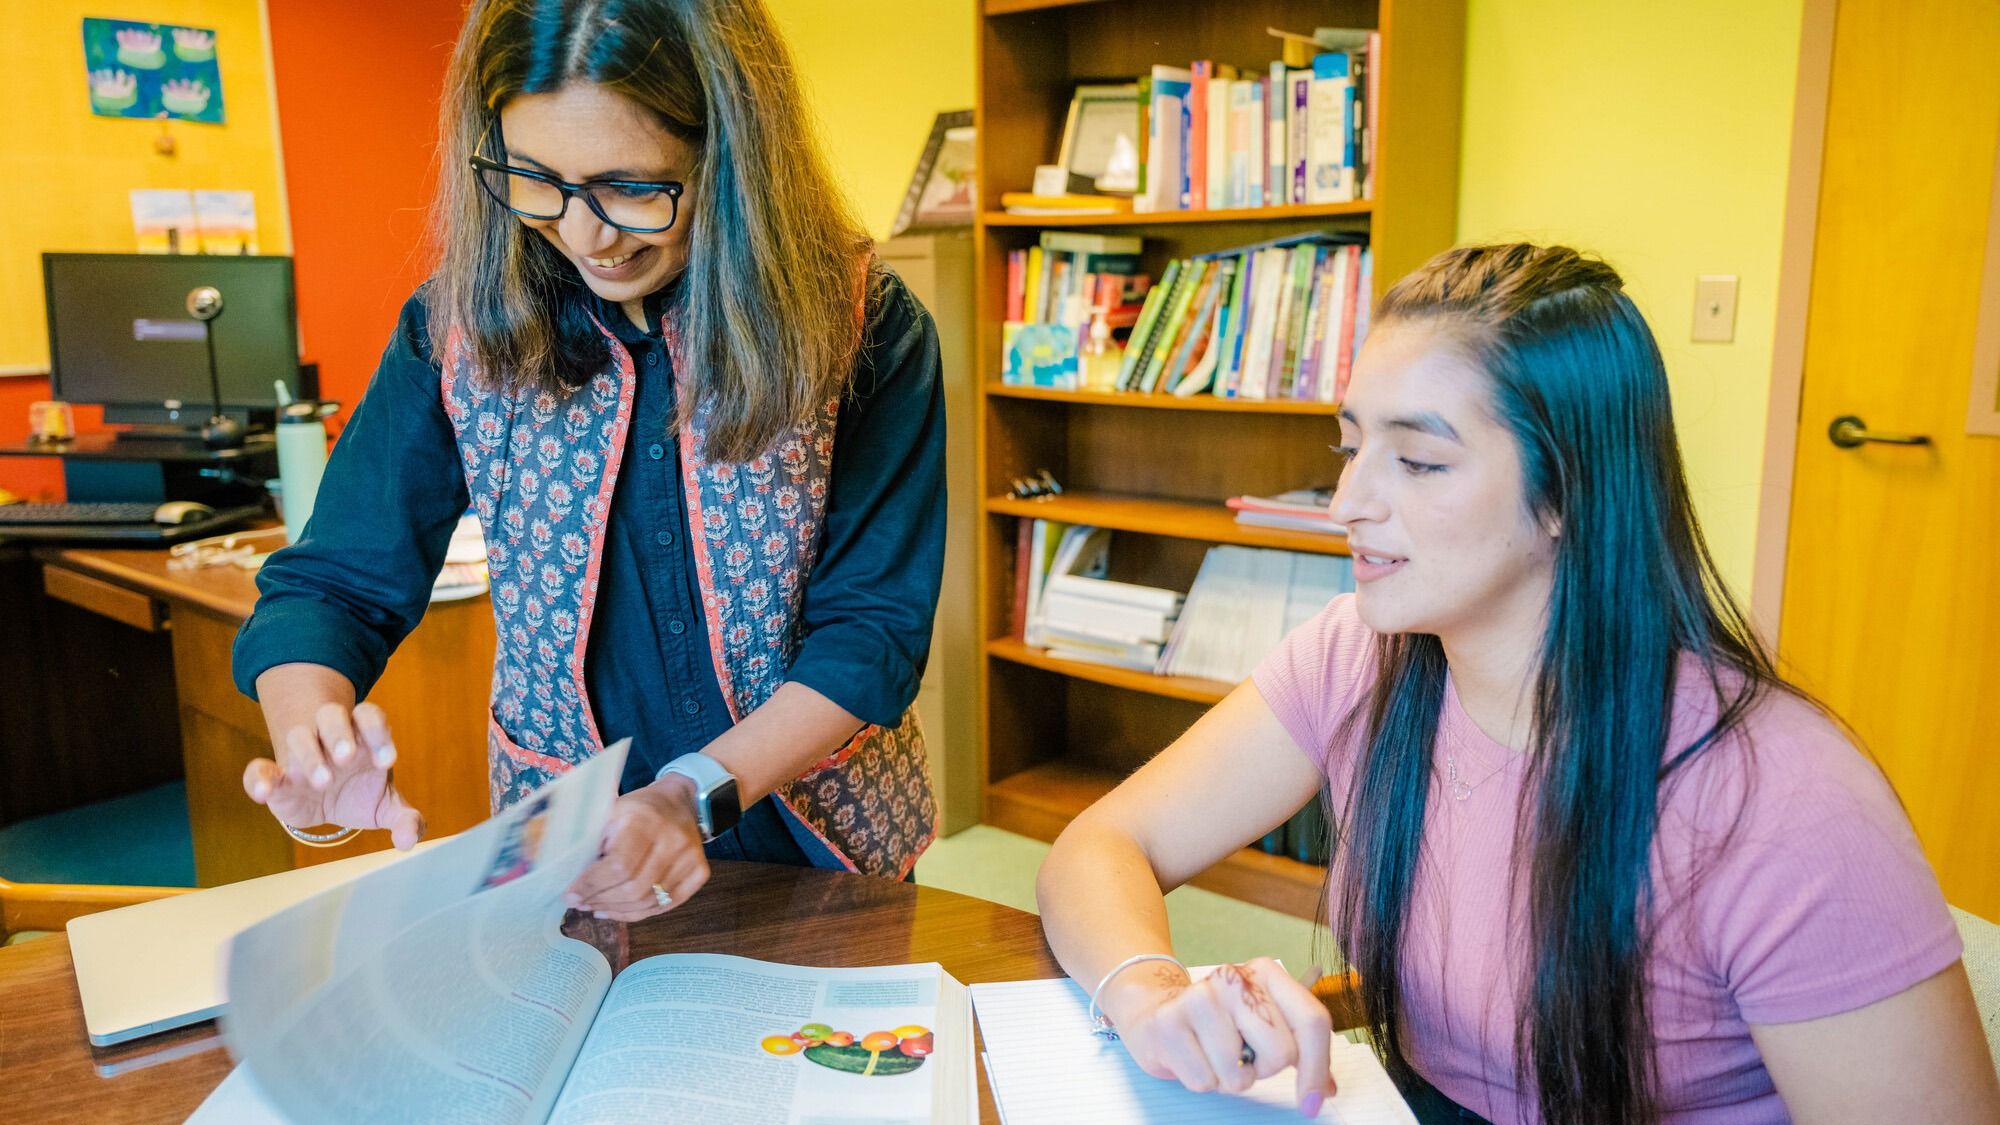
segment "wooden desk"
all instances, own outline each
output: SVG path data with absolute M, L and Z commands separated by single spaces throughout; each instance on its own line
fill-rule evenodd
M 172 570 L 164 549 L 47 547 L 33 550 L 47 595 L 144 633 L 164 633 L 170 638 L 174 690 L 199 885 L 212 886 L 387 847 L 386 832 L 366 832 L 339 848 L 317 849 L 294 843 L 242 790 L 242 771 L 253 757 L 270 755 L 270 743 L 260 708 L 235 690 L 229 660 L 235 633 L 256 604 L 254 573 L 232 566 Z M 494 651 L 492 616 L 486 597 L 435 605 L 398 650 L 369 698 L 388 711 L 399 752 L 397 785 L 426 816 L 430 834 L 457 833 L 489 815 L 485 747 L 488 691 Z
M 718 952 L 799 964 L 858 967 L 935 960 L 965 984 L 1061 975 L 1034 916 L 986 901 L 901 882 L 842 873 L 738 863 L 716 863 L 711 883 L 683 907 L 630 929 L 632 958 L 668 952 Z M 213 1022 L 102 1051 L 88 1045 L 66 938 L 50 938 L 0 950 L 0 1104 L 9 1116 L 56 1122 L 181 1122 L 226 1075 L 231 1065 Z M 998 1121 L 983 1068 L 979 1068 L 983 1122 Z

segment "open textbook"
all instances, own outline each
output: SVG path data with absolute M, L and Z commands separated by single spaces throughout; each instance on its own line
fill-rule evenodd
M 560 934 L 563 892 L 597 855 L 627 748 L 622 741 L 528 799 L 474 829 L 297 904 L 239 934 L 228 947 L 223 1037 L 242 1063 L 190 1119 L 199 1122 L 423 1122 L 427 1125 L 638 1121 L 806 1125 L 910 1125 L 977 1120 L 970 1005 L 965 989 L 934 964 L 858 969 L 800 968 L 708 953 L 642 958 L 616 974 L 597 948 Z

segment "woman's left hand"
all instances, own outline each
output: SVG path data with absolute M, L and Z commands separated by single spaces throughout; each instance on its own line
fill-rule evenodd
M 572 908 L 617 921 L 635 922 L 664 912 L 692 897 L 707 881 L 710 873 L 695 812 L 692 785 L 677 775 L 618 797 L 606 829 L 600 857 L 570 886 L 566 900 Z M 670 900 L 663 905 L 654 891 L 656 886 L 666 891 Z

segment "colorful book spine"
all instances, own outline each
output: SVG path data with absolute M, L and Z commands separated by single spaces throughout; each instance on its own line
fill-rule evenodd
M 1348 247 L 1347 277 L 1343 322 L 1337 353 L 1338 368 L 1336 373 L 1334 402 L 1343 399 L 1351 373 L 1353 356 L 1359 340 L 1355 333 L 1359 318 L 1359 306 L 1364 298 L 1361 264 L 1363 255 L 1359 247 Z
M 1289 92 L 1286 67 L 1282 61 L 1273 61 L 1264 84 L 1266 119 L 1266 149 L 1265 206 L 1282 206 L 1289 202 L 1289 163 L 1287 157 L 1288 129 L 1286 108 Z
M 1260 76 L 1248 82 L 1247 87 L 1249 97 L 1246 164 L 1245 206 L 1262 207 L 1268 204 L 1266 184 L 1269 165 L 1267 154 L 1268 128 L 1267 91 L 1267 78 Z
M 1288 72 L 1287 120 L 1288 204 L 1302 204 L 1309 202 L 1309 117 L 1312 74 L 1310 70 L 1293 70 Z
M 1186 333 L 1191 306 L 1207 277 L 1210 263 L 1196 260 L 1192 269 L 1185 271 L 1180 289 L 1168 311 L 1168 318 L 1160 334 L 1160 346 L 1154 349 L 1141 378 L 1138 389 L 1143 393 L 1154 393 L 1169 360 L 1178 348 Z
M 1309 114 L 1307 202 L 1318 204 L 1344 202 L 1352 196 L 1343 194 L 1343 157 L 1349 137 L 1348 123 L 1344 111 L 1351 92 L 1347 54 L 1338 51 L 1321 53 L 1313 58 Z
M 1229 193 L 1228 174 L 1229 161 L 1231 94 L 1233 68 L 1218 66 L 1213 69 L 1208 84 L 1206 146 L 1202 156 L 1206 162 L 1206 205 L 1213 210 L 1233 206 Z
M 1135 388 L 1158 344 L 1170 306 L 1183 282 L 1189 263 L 1177 259 L 1169 262 L 1158 285 L 1149 293 L 1122 360 L 1117 387 L 1121 391 Z
M 1025 304 L 1025 290 L 1027 250 L 1013 250 L 1008 253 L 1007 264 L 1007 303 L 1005 320 L 1017 323 L 1023 319 Z
M 1191 76 L 1190 92 L 1187 98 L 1184 155 L 1186 173 L 1181 205 L 1182 209 L 1201 210 L 1207 206 L 1207 155 L 1209 118 L 1208 107 L 1213 62 L 1203 60 L 1194 62 L 1189 68 Z

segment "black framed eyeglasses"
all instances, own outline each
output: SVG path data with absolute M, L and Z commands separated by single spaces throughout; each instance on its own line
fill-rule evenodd
M 671 230 L 678 218 L 678 203 L 686 188 L 681 181 L 594 180 L 581 183 L 571 183 L 549 174 L 510 165 L 475 154 L 469 161 L 488 197 L 517 216 L 538 221 L 557 221 L 564 216 L 570 197 L 580 195 L 596 218 L 617 229 L 633 234 L 656 234 Z

